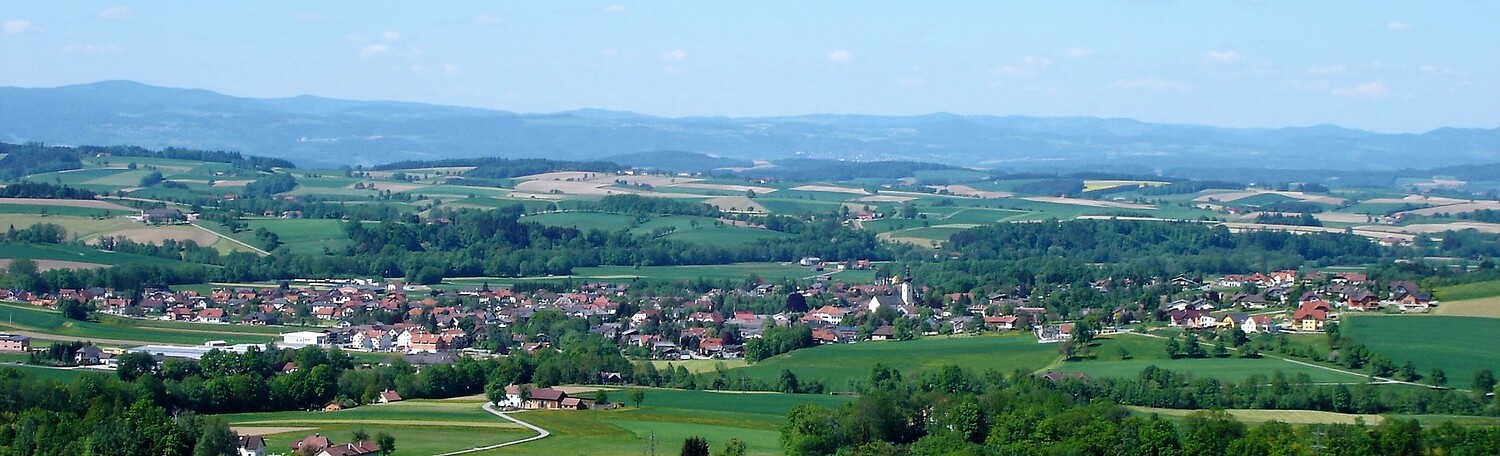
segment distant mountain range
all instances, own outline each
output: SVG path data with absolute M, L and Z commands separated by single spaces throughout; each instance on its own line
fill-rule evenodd
M 1368 170 L 1438 167 L 1500 161 L 1500 129 L 1440 129 L 1420 134 L 1383 134 L 1331 126 L 1266 129 L 1244 129 L 1146 123 L 1129 119 L 968 116 L 942 113 L 920 116 L 815 115 L 755 118 L 700 117 L 668 118 L 625 112 L 582 110 L 548 114 L 530 114 L 414 103 L 353 101 L 304 96 L 274 99 L 237 98 L 204 90 L 161 88 L 124 80 L 51 88 L 0 88 L 0 141 L 82 145 L 128 144 L 152 148 L 177 147 L 227 150 L 288 159 L 303 166 L 370 165 L 401 160 L 492 156 L 578 160 L 611 159 L 627 165 L 661 167 L 664 163 L 632 163 L 631 158 L 661 162 L 661 151 L 702 153 L 733 167 L 754 160 L 809 158 L 857 161 L 904 160 L 1006 170 L 1118 169 L 1144 172 L 1185 167 Z

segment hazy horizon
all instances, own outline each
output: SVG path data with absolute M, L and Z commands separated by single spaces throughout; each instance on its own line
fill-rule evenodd
M 870 6 L 862 3 L 701 4 L 692 2 L 499 4 L 289 3 L 163 5 L 132 2 L 0 5 L 0 53 L 19 63 L 0 75 L 0 86 L 51 87 L 123 79 L 163 87 L 203 89 L 237 97 L 276 98 L 304 95 L 353 100 L 386 100 L 535 113 L 598 109 L 668 117 L 762 117 L 831 114 L 898 116 L 950 113 L 964 115 L 1128 118 L 1157 123 L 1267 128 L 1333 125 L 1379 132 L 1416 133 L 1444 127 L 1500 128 L 1500 42 L 1500 4 L 1463 2 L 1429 4 L 1341 2 L 1311 4 L 1139 2 L 1070 5 L 963 3 Z

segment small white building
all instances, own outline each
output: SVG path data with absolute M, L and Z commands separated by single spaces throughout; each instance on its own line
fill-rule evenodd
M 285 333 L 281 335 L 282 339 L 281 346 L 291 348 L 299 348 L 311 345 L 327 346 L 329 342 L 329 338 L 326 333 L 309 331 L 302 331 L 300 332 Z

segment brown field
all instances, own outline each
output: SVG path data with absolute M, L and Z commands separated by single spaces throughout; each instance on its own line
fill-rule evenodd
M 1424 216 L 1442 213 L 1454 214 L 1458 213 L 1471 212 L 1484 209 L 1495 210 L 1500 210 L 1500 201 L 1475 201 L 1462 203 L 1431 207 L 1398 213 L 1408 215 L 1420 215 Z
M 1331 233 L 1343 233 L 1346 229 L 1334 227 L 1317 227 L 1267 224 L 1236 222 L 1225 222 L 1224 225 L 1234 232 L 1239 232 L 1253 230 L 1274 230 L 1298 233 L 1312 233 L 1316 232 Z M 1408 241 L 1412 240 L 1414 235 L 1391 231 L 1380 230 L 1380 228 L 1390 229 L 1394 227 L 1386 226 L 1371 225 L 1367 226 L 1353 227 L 1352 234 L 1366 237 L 1375 238 L 1393 237 Z
M 637 191 L 614 188 L 604 188 L 612 184 L 608 182 L 586 181 L 547 180 L 531 180 L 516 184 L 515 189 L 519 191 L 542 194 L 558 193 L 576 195 L 603 195 L 633 193 L 641 193 Z
M 1500 318 L 1500 296 L 1494 297 L 1456 301 L 1444 301 L 1433 310 L 1433 314 L 1447 316 L 1462 316 L 1481 317 Z
M 776 188 L 743 185 L 698 183 L 683 183 L 672 185 L 672 187 L 683 188 L 707 189 L 740 192 L 753 191 L 758 194 L 764 194 L 771 193 L 777 190 Z
M 1270 421 L 1278 421 L 1290 424 L 1355 424 L 1357 419 L 1363 419 L 1364 424 L 1377 425 L 1383 422 L 1384 418 L 1378 415 L 1363 415 L 1303 410 L 1266 410 L 1244 409 L 1226 409 L 1226 411 L 1240 421 L 1247 423 L 1258 423 Z M 1140 413 L 1153 413 L 1167 417 L 1183 417 L 1198 410 L 1190 410 L 1170 409 L 1136 406 L 1125 406 L 1127 408 Z
M 870 193 L 862 189 L 857 188 L 841 187 L 822 185 L 804 185 L 802 186 L 792 188 L 791 190 L 804 191 L 820 192 L 843 193 L 859 195 L 869 195 Z
M 39 271 L 44 271 L 56 269 L 94 269 L 111 267 L 108 265 L 83 262 L 60 260 L 31 260 L 36 263 Z M 0 259 L 0 268 L 5 268 L 9 266 L 11 259 Z
M 176 226 L 146 227 L 129 229 L 112 232 L 105 235 L 128 239 L 140 243 L 158 243 L 167 239 L 182 241 L 192 240 L 202 246 L 207 246 L 217 242 L 220 238 L 216 234 L 189 226 L 177 225 Z
M 507 198 L 520 199 L 530 199 L 553 200 L 561 200 L 566 198 L 566 196 L 562 194 L 539 193 L 521 192 L 512 192 L 505 195 Z
M 562 180 L 560 181 L 573 180 L 577 181 L 589 179 L 592 176 L 598 175 L 599 173 L 574 171 L 557 172 L 545 173 L 517 177 L 516 180 Z
M 1371 220 L 1364 214 L 1356 214 L 1333 212 L 1325 212 L 1313 214 L 1317 220 L 1325 222 L 1348 223 L 1367 223 Z
M 1362 201 L 1367 203 L 1384 204 L 1404 204 L 1443 205 L 1456 204 L 1468 202 L 1467 200 L 1463 200 L 1444 197 L 1434 197 L 1414 194 L 1399 198 L 1379 198 Z
M 669 176 L 641 175 L 598 175 L 587 180 L 594 182 L 600 182 L 608 184 L 613 184 L 617 181 L 622 181 L 630 185 L 634 185 L 645 184 L 654 187 L 659 187 L 672 186 L 678 184 L 690 184 L 703 180 L 696 178 L 675 177 Z
M 0 204 L 13 204 L 36 205 L 91 208 L 100 209 L 131 211 L 136 209 L 105 201 L 94 200 L 58 199 L 9 198 L 0 198 Z
M 1039 202 L 1085 206 L 1148 210 L 1156 209 L 1156 206 L 1137 204 L 1074 198 L 1054 197 L 1027 197 L 1022 199 Z
M 1007 198 L 1015 195 L 1013 193 L 1000 191 L 987 191 L 979 190 L 969 186 L 963 185 L 949 185 L 947 186 L 930 186 L 928 187 L 937 190 L 947 190 L 951 195 L 984 198 Z
M 916 199 L 915 197 L 883 195 L 876 195 L 872 196 L 862 197 L 855 200 L 861 202 L 885 202 L 902 203 Z
M 1355 227 L 1363 230 L 1396 232 L 1412 234 L 1421 233 L 1438 233 L 1443 231 L 1473 229 L 1485 233 L 1500 234 L 1500 224 L 1477 222 L 1452 222 L 1437 224 L 1417 224 L 1401 226 L 1389 225 L 1368 225 Z

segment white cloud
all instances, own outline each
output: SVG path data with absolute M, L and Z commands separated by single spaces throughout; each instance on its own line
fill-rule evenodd
M 1082 58 L 1089 57 L 1093 55 L 1095 51 L 1091 49 L 1083 48 L 1071 48 L 1066 51 L 1066 56 L 1074 58 Z
M 1237 52 L 1232 50 L 1225 51 L 1209 51 L 1205 56 L 1206 60 L 1217 63 L 1233 63 L 1243 60 L 1243 56 Z
M 1345 72 L 1347 68 L 1341 64 L 1337 64 L 1333 65 L 1324 66 L 1307 68 L 1306 73 L 1312 75 L 1325 75 Z
M 111 45 L 77 44 L 64 46 L 60 52 L 67 54 L 102 54 L 119 52 L 120 50 L 117 46 Z
M 847 50 L 840 49 L 831 52 L 826 55 L 828 61 L 836 63 L 842 63 L 852 61 L 854 58 L 854 54 Z
M 683 49 L 676 49 L 671 51 L 666 52 L 661 55 L 661 59 L 665 61 L 679 62 L 687 59 L 688 55 Z
M 383 54 L 390 50 L 389 46 L 382 44 L 374 44 L 366 46 L 360 50 L 360 55 L 364 57 L 370 57 Z
M 1381 81 L 1373 81 L 1350 87 L 1340 88 L 1336 88 L 1331 91 L 1333 95 L 1344 97 L 1359 98 L 1378 98 L 1386 96 L 1389 92 L 1385 84 Z
M 1432 74 L 1457 77 L 1464 77 L 1468 76 L 1466 73 L 1450 68 L 1434 66 L 1432 65 L 1424 65 L 1419 68 L 1420 71 L 1427 74 Z
M 1414 30 L 1415 27 L 1410 24 L 1400 21 L 1391 21 L 1386 24 L 1386 30 L 1394 32 L 1405 32 L 1409 31 Z
M 602 11 L 606 13 L 613 14 L 626 14 L 632 12 L 632 10 L 625 6 L 617 4 L 605 6 Z
M 7 20 L 0 27 L 7 34 L 19 34 L 26 33 L 34 29 L 33 24 L 27 20 Z
M 1029 55 L 1019 61 L 1019 63 L 1012 65 L 1006 65 L 992 70 L 992 74 L 1000 76 L 1030 76 L 1035 74 L 1040 69 L 1050 66 L 1053 62 L 1050 58 L 1040 57 Z
M 1186 91 L 1188 87 L 1184 83 L 1156 78 L 1144 78 L 1146 79 L 1122 80 L 1118 80 L 1108 85 L 1111 88 L 1133 90 L 1167 90 Z
M 116 6 L 112 7 L 106 8 L 98 12 L 98 16 L 107 19 L 121 19 L 129 16 L 131 12 L 128 7 L 120 6 Z
M 504 22 L 504 18 L 502 16 L 494 15 L 480 15 L 473 18 L 473 23 L 477 25 L 495 25 Z
M 382 39 L 387 42 L 396 42 L 401 40 L 402 36 L 399 32 L 391 31 L 387 31 L 382 34 Z

